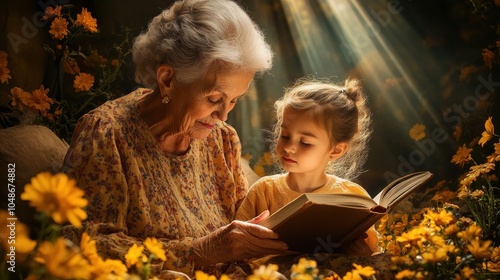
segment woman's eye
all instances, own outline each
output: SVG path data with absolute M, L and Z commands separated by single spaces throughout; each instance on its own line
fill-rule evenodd
M 237 100 L 237 98 L 232 100 L 229 102 L 234 104 L 237 103 L 238 98 Z
M 208 98 L 209 102 L 213 104 L 217 104 L 221 102 L 222 100 L 222 98 L 217 99 L 213 99 L 209 98 L 209 100 Z
M 288 140 L 290 137 L 289 136 L 281 135 L 280 138 L 286 140 Z
M 312 146 L 310 145 L 312 144 L 308 143 L 302 141 L 300 142 L 302 146 L 307 147 Z

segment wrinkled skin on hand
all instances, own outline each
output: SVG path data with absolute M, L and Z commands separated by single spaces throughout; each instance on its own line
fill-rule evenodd
M 286 254 L 288 246 L 284 242 L 277 240 L 278 234 L 262 226 L 255 224 L 268 216 L 270 212 L 266 211 L 249 221 L 234 221 L 229 224 L 218 229 L 208 235 L 193 241 L 195 257 L 195 267 L 219 263 L 224 263 L 254 258 L 258 258 L 273 254 Z

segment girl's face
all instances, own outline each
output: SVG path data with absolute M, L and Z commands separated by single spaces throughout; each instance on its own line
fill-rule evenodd
M 276 148 L 276 153 L 283 168 L 287 171 L 293 173 L 310 173 L 314 172 L 323 173 L 330 160 L 334 159 L 334 149 L 331 145 L 331 141 L 325 129 L 317 125 L 309 114 L 301 112 L 295 112 L 289 109 L 285 109 L 283 115 L 283 122 L 281 126 L 279 139 Z
M 181 127 L 183 127 L 191 138 L 200 139 L 206 138 L 217 122 L 227 120 L 228 114 L 234 107 L 238 98 L 242 96 L 247 92 L 249 85 L 253 78 L 254 74 L 249 72 L 239 71 L 218 75 L 216 79 L 216 84 L 213 90 L 201 93 L 190 85 L 178 90 L 185 96 L 183 109 L 178 108 L 183 114 Z

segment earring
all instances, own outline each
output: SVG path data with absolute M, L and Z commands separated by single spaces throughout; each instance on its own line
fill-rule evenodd
M 167 95 L 163 97 L 162 98 L 161 102 L 164 104 L 168 104 L 170 101 L 170 99 Z

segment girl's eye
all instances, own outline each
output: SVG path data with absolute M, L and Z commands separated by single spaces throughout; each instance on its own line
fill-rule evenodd
M 308 143 L 302 141 L 300 142 L 302 146 L 307 147 L 312 146 L 310 145 L 312 144 Z
M 279 137 L 285 140 L 288 140 L 290 137 L 289 136 L 282 135 Z

